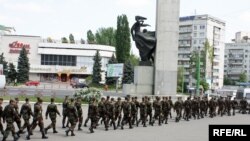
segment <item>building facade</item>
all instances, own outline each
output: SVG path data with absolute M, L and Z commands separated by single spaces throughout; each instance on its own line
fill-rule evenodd
M 214 90 L 223 87 L 224 61 L 224 49 L 225 45 L 224 41 L 225 35 L 225 22 L 217 18 L 213 17 L 209 15 L 198 15 L 194 16 L 180 17 L 179 37 L 178 60 L 178 66 L 184 68 L 184 81 L 189 89 L 196 87 L 196 81 L 193 75 L 195 68 L 191 64 L 190 57 L 194 51 L 199 51 L 204 50 L 204 44 L 206 39 L 213 48 L 213 60 L 209 62 L 209 59 L 206 59 L 206 67 L 204 71 L 206 80 L 209 84 L 211 89 Z M 205 57 L 208 58 L 208 56 Z
M 102 74 L 103 82 L 105 79 L 105 73 L 107 66 L 108 61 L 115 52 L 115 47 L 101 45 L 87 44 L 76 44 L 62 43 L 55 41 L 48 43 L 47 40 L 43 40 L 40 36 L 4 35 L 0 37 L 0 52 L 3 52 L 7 62 L 12 62 L 16 67 L 20 50 L 24 47 L 27 50 L 29 59 L 30 67 L 30 75 L 29 73 L 30 80 L 47 81 L 60 81 L 64 82 L 68 81 L 72 78 L 85 78 L 88 76 L 92 75 L 93 62 L 93 58 L 98 49 L 102 59 Z
M 240 75 L 240 74 L 245 73 L 246 73 L 248 81 L 250 80 L 250 41 L 248 40 L 250 36 L 250 33 L 244 32 L 237 32 L 235 36 L 234 43 L 226 43 L 225 50 L 225 59 L 224 72 L 225 78 L 235 81 L 239 81 Z

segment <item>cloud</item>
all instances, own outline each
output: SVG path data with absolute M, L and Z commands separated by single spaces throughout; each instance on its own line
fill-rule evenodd
M 140 7 L 149 6 L 150 5 L 152 0 L 117 0 L 116 3 L 116 5 L 121 6 L 133 8 Z
M 6 3 L 3 5 L 5 9 L 13 11 L 23 12 L 36 13 L 49 13 L 53 11 L 52 9 L 47 6 L 36 3 L 29 2 L 27 3 Z
M 250 11 L 245 11 L 247 12 L 242 12 L 244 13 L 240 14 L 239 19 L 244 22 L 250 22 Z

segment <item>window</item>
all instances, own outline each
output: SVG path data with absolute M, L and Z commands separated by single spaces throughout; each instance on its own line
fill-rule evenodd
M 195 24 L 194 29 L 195 30 L 197 30 L 197 26 Z
M 46 55 L 42 54 L 41 57 L 41 65 L 52 65 L 67 66 L 76 66 L 76 56 L 72 56 L 60 55 Z
M 227 55 L 223 56 L 226 58 L 227 58 Z
M 195 40 L 192 42 L 195 44 L 197 44 L 197 41 Z
M 204 32 L 201 32 L 200 35 L 200 37 L 204 37 L 205 36 Z
M 205 29 L 205 25 L 200 25 L 200 29 L 203 30 Z
M 245 55 L 246 59 L 248 56 L 249 55 Z
M 194 37 L 197 37 L 197 33 L 194 33 Z
M 203 44 L 204 42 L 201 38 L 199 41 L 199 44 Z

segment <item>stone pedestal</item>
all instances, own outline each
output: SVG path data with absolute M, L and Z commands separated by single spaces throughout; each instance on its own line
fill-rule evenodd
M 153 71 L 154 71 L 152 66 L 135 66 L 134 71 L 134 84 L 124 84 L 123 87 L 123 94 L 128 95 L 152 95 L 153 93 L 154 75 Z
M 134 80 L 135 90 L 136 94 L 141 95 L 152 95 L 153 93 L 154 77 L 154 73 L 153 66 L 136 66 L 134 69 Z
M 155 55 L 156 55 L 155 60 L 155 68 L 154 75 L 155 79 L 154 84 L 154 94 L 157 95 L 176 95 L 177 85 L 177 67 L 178 51 L 179 29 L 179 18 L 180 0 L 157 0 L 157 16 L 156 25 L 157 45 Z

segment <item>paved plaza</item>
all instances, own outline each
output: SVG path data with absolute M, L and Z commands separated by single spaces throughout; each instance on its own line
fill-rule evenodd
M 62 129 L 61 126 L 62 121 L 62 117 L 58 117 L 57 124 L 57 131 L 60 133 L 53 134 L 51 128 L 48 132 L 48 137 L 47 141 L 70 141 L 68 140 L 76 141 L 80 141 L 84 140 L 89 141 L 145 141 L 167 141 L 165 140 L 174 141 L 208 141 L 208 125 L 211 124 L 250 124 L 250 114 L 244 115 L 238 114 L 235 116 L 229 116 L 210 118 L 206 118 L 198 120 L 190 120 L 189 122 L 182 120 L 178 123 L 175 123 L 173 118 L 169 120 L 169 124 L 163 124 L 162 126 L 158 126 L 156 123 L 153 127 L 148 125 L 147 129 L 141 125 L 132 129 L 128 129 L 126 125 L 124 130 L 118 129 L 114 131 L 111 127 L 109 131 L 105 131 L 104 125 L 100 125 L 93 134 L 89 133 L 88 127 L 82 127 L 84 131 L 75 131 L 76 136 L 72 137 L 72 136 L 65 137 L 65 130 L 67 129 Z M 34 132 L 34 136 L 31 136 L 31 141 L 42 141 L 41 137 L 41 133 L 39 132 L 39 128 L 37 127 Z M 84 114 L 84 119 L 86 118 L 87 110 L 87 105 L 83 106 Z M 25 140 L 26 133 L 21 136 L 19 140 L 21 141 Z M 46 110 L 47 104 L 44 102 L 43 111 L 44 113 Z M 49 119 L 45 120 L 45 127 L 50 123 Z M 59 110 L 62 111 L 62 105 L 58 105 Z M 9 136 L 8 141 L 14 140 Z M 90 125 L 90 122 L 87 124 Z

